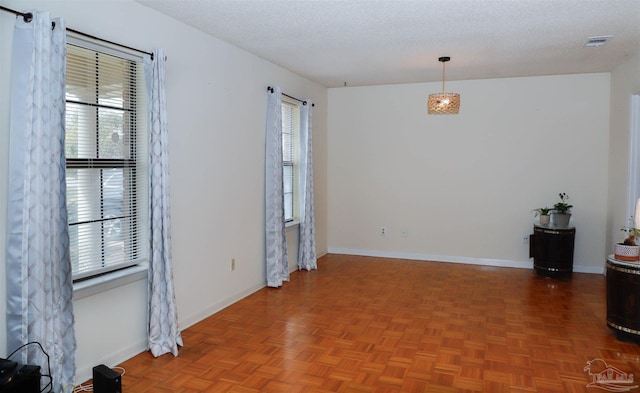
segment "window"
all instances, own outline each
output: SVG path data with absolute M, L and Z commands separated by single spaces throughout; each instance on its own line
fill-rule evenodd
M 631 96 L 630 121 L 629 152 L 628 202 L 627 217 L 633 217 L 635 212 L 636 202 L 640 196 L 640 110 L 640 94 L 635 94 Z M 626 224 L 633 227 L 633 221 Z
M 124 54 L 120 56 L 114 54 L 113 50 L 69 39 L 67 46 L 67 58 L 65 140 L 67 201 L 72 269 L 74 281 L 137 264 L 146 258 L 146 164 L 146 108 L 143 71 L 144 67 L 139 57 Z
M 282 103 L 282 121 L 283 165 L 283 192 L 284 200 L 285 222 L 290 222 L 295 220 L 297 215 L 297 199 L 296 197 L 298 189 L 297 183 L 298 161 L 298 152 L 297 145 L 299 130 L 299 105 L 284 101 Z

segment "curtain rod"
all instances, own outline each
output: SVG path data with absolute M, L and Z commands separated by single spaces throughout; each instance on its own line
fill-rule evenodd
M 306 100 L 302 100 L 282 92 L 282 96 L 283 95 L 289 98 L 297 101 L 302 103 L 303 105 L 307 105 L 307 101 Z M 269 86 L 268 85 L 267 90 L 271 93 L 275 92 L 274 91 L 273 87 Z M 312 107 L 315 107 L 315 105 L 316 104 L 312 103 Z
M 5 6 L 0 5 L 0 10 L 15 14 L 15 15 L 20 16 L 22 17 L 25 23 L 29 23 L 31 22 L 33 17 L 32 13 L 22 13 L 9 8 L 3 7 Z
M 85 33 L 70 28 L 66 28 L 67 31 L 89 38 L 103 42 L 123 48 L 127 49 L 141 53 L 150 55 L 153 61 L 153 53 L 131 47 L 101 38 Z M 30 23 L 33 19 L 33 14 L 29 12 L 25 13 L 20 12 L 0 5 L 0 10 L 15 14 L 17 16 L 22 17 L 25 23 Z

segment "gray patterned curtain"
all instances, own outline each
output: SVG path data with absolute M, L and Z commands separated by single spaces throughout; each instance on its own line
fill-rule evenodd
M 300 206 L 301 214 L 299 228 L 299 245 L 298 268 L 308 270 L 317 269 L 315 233 L 314 194 L 313 183 L 313 163 L 312 140 L 312 104 L 311 100 L 306 100 L 306 104 L 301 107 L 300 114 L 300 182 Z
M 283 186 L 283 163 L 282 140 L 282 93 L 280 87 L 274 87 L 273 91 L 268 98 L 266 128 L 265 173 L 265 222 L 266 262 L 267 286 L 272 287 L 281 287 L 284 281 L 289 281 L 289 274 L 284 213 Z
M 39 342 L 49 356 L 51 364 L 51 384 L 53 391 L 61 391 L 63 386 L 74 382 L 75 374 L 76 350 L 72 297 L 73 289 L 69 245 L 66 198 L 64 142 L 66 45 L 65 25 L 62 19 L 51 20 L 48 12 L 33 11 L 33 19 L 29 24 L 17 17 L 12 46 L 9 179 L 7 225 L 7 251 L 6 268 L 7 290 L 7 350 L 12 351 L 29 342 Z M 22 363 L 39 365 L 43 374 L 49 373 L 46 356 L 39 347 L 30 345 L 20 352 Z M 42 378 L 43 389 L 49 382 L 48 378 Z
M 165 89 L 165 52 L 161 49 L 156 49 L 153 53 L 153 61 L 149 55 L 145 55 L 145 74 L 150 112 L 149 122 L 150 140 L 149 152 L 150 192 L 150 256 L 148 284 L 149 300 L 148 341 L 151 353 L 156 357 L 166 353 L 178 354 L 178 347 L 183 345 L 177 321 L 177 310 L 173 282 L 171 258 L 171 235 L 169 189 L 168 140 Z

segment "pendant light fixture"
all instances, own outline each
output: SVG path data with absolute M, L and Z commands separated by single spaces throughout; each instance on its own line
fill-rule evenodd
M 429 95 L 428 100 L 428 114 L 458 114 L 460 106 L 460 95 L 456 93 L 446 93 L 445 88 L 445 63 L 450 61 L 450 57 L 440 57 L 438 60 L 443 63 L 443 72 L 442 93 L 434 93 Z

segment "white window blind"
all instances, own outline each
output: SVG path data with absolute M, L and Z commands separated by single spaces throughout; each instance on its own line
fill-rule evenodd
M 67 52 L 65 148 L 66 160 L 67 203 L 69 222 L 71 260 L 74 280 L 85 278 L 137 264 L 147 259 L 146 213 L 147 209 L 146 144 L 146 104 L 144 86 L 144 67 L 141 62 L 104 53 L 98 50 L 67 44 Z
M 296 143 L 299 126 L 299 109 L 298 105 L 283 101 L 282 104 L 282 121 L 283 165 L 283 190 L 285 217 L 285 221 L 294 221 L 296 213 L 295 194 L 297 190 L 297 186 L 295 183 L 297 179 L 296 173 L 297 167 L 297 152 Z

